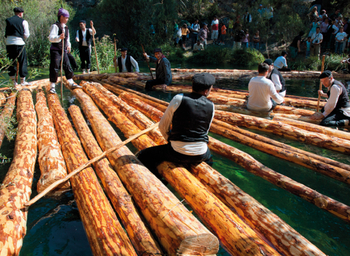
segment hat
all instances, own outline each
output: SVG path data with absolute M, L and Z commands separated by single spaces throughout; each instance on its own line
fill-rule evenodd
M 79 23 L 83 23 L 86 24 L 86 21 L 84 20 L 80 20 Z
M 161 48 L 155 48 L 154 51 L 154 53 L 158 52 L 162 52 Z
M 202 84 L 200 85 L 210 86 L 215 84 L 215 77 L 212 75 L 208 73 L 198 73 L 200 74 L 195 74 L 193 77 L 193 84 Z
M 123 51 L 127 51 L 129 49 L 125 47 L 124 47 L 122 48 L 121 49 L 122 53 Z
M 274 62 L 270 59 L 266 59 L 263 63 L 265 63 L 269 65 L 272 65 L 273 63 Z
M 328 77 L 332 77 L 332 72 L 328 70 L 327 70 L 322 73 L 321 74 L 319 77 L 319 79 L 325 78 Z
M 19 7 L 15 7 L 13 11 L 16 13 L 21 13 L 25 11 L 23 9 Z
M 67 18 L 69 18 L 69 13 L 66 9 L 62 8 L 60 8 L 58 12 L 58 16 L 57 14 L 58 17 L 63 16 Z

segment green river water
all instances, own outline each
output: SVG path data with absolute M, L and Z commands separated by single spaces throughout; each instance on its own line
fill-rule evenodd
M 350 224 L 290 193 L 250 173 L 235 163 L 216 154 L 213 154 L 214 163 L 213 167 L 243 190 L 268 208 L 319 248 L 327 255 L 338 256 L 350 256 Z M 60 198 L 43 198 L 29 208 L 27 227 L 27 232 L 20 255 L 25 256 L 31 255 L 36 256 L 47 255 L 51 256 L 62 255 L 70 255 L 88 256 L 92 254 L 79 214 L 73 194 L 70 190 Z M 350 206 L 350 186 L 298 165 L 275 157 L 211 133 L 210 135 L 251 155 L 257 160 L 272 169 L 312 188 L 321 193 Z M 270 134 L 259 133 L 268 137 L 305 150 L 349 164 L 349 159 L 347 155 L 301 143 Z M 287 80 L 287 94 L 291 94 L 303 96 L 315 96 L 317 92 L 319 81 L 311 80 Z M 225 80 L 217 85 L 223 88 L 247 89 L 248 80 L 239 80 L 233 81 Z M 6 138 L 1 148 L 0 153 L 12 158 L 14 146 L 14 141 L 8 142 Z M 66 109 L 72 104 L 80 104 L 65 88 L 64 93 L 64 108 Z M 169 102 L 174 95 L 170 93 L 149 92 L 149 94 Z M 37 163 L 35 170 L 32 198 L 36 195 L 36 185 L 41 172 Z M 0 182 L 5 176 L 10 164 L 0 165 Z M 218 255 L 229 255 L 224 249 L 220 248 Z M 124 139 L 119 130 L 115 128 L 122 139 Z M 134 153 L 136 151 L 132 146 L 128 145 Z M 32 97 L 35 101 L 35 92 Z

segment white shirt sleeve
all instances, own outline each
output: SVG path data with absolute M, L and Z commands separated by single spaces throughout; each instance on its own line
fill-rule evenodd
M 49 40 L 52 43 L 59 43 L 61 41 L 60 36 L 59 34 L 58 36 L 58 26 L 54 24 L 53 24 L 50 29 Z
M 29 26 L 27 21 L 25 20 L 24 19 L 22 24 L 24 28 L 24 39 L 27 39 L 30 35 Z
M 70 36 L 68 32 L 67 43 L 67 47 L 70 48 L 71 48 Z
M 76 41 L 79 42 L 79 30 L 77 30 L 76 37 Z
M 177 110 L 181 103 L 182 102 L 183 94 L 177 94 L 171 101 L 164 114 L 159 124 L 159 128 L 162 134 L 167 141 L 169 136 L 169 135 L 173 117 L 175 111 Z
M 269 92 L 270 96 L 277 104 L 281 104 L 284 100 L 283 97 L 278 94 L 274 85 L 271 80 L 268 82 L 272 82 L 268 84 L 270 85 L 269 88 Z
M 137 62 L 131 55 L 130 58 L 131 63 L 135 69 L 136 72 L 139 72 L 139 67 Z
M 276 74 L 272 74 L 271 79 L 275 86 L 277 92 L 278 91 L 282 89 L 282 84 L 281 84 L 279 76 Z
M 338 101 L 339 97 L 342 92 L 342 88 L 335 84 L 331 87 L 330 96 L 325 106 L 324 105 L 324 109 L 323 116 L 325 117 L 329 115 L 334 109 L 335 108 Z

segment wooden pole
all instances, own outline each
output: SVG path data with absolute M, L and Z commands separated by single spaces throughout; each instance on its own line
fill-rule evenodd
M 325 59 L 325 55 L 323 55 L 322 58 L 321 74 L 324 70 L 324 65 Z M 320 111 L 319 110 L 319 106 L 321 97 L 322 96 L 318 95 L 317 108 L 316 112 Z M 320 80 L 319 86 L 319 90 L 322 90 L 322 83 Z
M 98 72 L 98 74 L 100 74 L 99 65 L 97 54 L 97 52 L 95 40 L 94 33 L 91 34 L 93 34 L 93 38 L 94 48 L 96 61 Z M 93 31 L 94 29 L 93 24 L 92 26 Z
M 19 62 L 17 58 L 16 71 L 16 75 L 15 80 L 16 78 L 16 83 L 18 83 L 18 79 L 19 69 Z
M 64 52 L 64 46 L 65 48 L 64 41 L 66 40 L 62 39 L 61 38 L 62 42 L 62 46 L 61 59 L 61 70 L 60 68 L 61 76 L 61 100 L 63 106 L 63 68 Z M 65 33 L 65 29 L 64 31 L 65 25 L 63 25 L 63 33 Z
M 114 38 L 114 57 L 117 58 L 116 52 L 117 46 L 117 40 L 118 39 Z M 115 71 L 117 74 L 117 66 L 115 62 L 114 63 Z
M 149 64 L 149 62 L 146 58 L 146 60 L 150 73 L 152 77 L 153 80 L 154 78 Z M 141 43 L 141 45 L 143 52 L 144 54 L 145 52 L 144 47 Z

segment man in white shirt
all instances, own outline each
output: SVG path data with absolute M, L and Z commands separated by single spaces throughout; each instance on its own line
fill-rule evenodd
M 350 115 L 350 106 L 348 94 L 347 90 L 343 84 L 333 78 L 331 71 L 326 70 L 319 76 L 320 80 L 324 86 L 329 90 L 325 93 L 321 90 L 318 91 L 319 95 L 322 97 L 328 98 L 328 100 L 321 112 L 317 112 L 310 117 L 314 120 L 324 119 L 319 124 L 325 126 L 345 126 L 349 125 Z
M 269 65 L 269 68 L 268 73 L 266 77 L 272 81 L 273 82 L 276 89 L 276 90 L 281 97 L 285 97 L 286 93 L 286 86 L 285 81 L 282 75 L 278 70 L 274 68 L 274 65 L 271 59 L 267 59 L 263 62 Z
M 218 21 L 217 16 L 214 16 L 214 19 L 212 20 L 211 27 L 211 38 L 213 41 L 213 43 L 216 43 L 218 38 L 219 23 L 219 19 Z
M 249 96 L 247 106 L 249 110 L 265 112 L 271 111 L 277 104 L 283 103 L 284 99 L 278 94 L 274 85 L 272 81 L 266 78 L 269 69 L 269 65 L 265 63 L 261 63 L 258 67 L 259 76 L 252 78 L 249 82 L 248 88 Z
M 26 51 L 24 46 L 25 44 L 24 40 L 28 38 L 30 35 L 28 23 L 27 21 L 23 19 L 24 10 L 17 6 L 14 10 L 15 15 L 10 18 L 6 19 L 6 30 L 5 32 L 7 53 L 10 60 L 14 62 L 12 64 L 9 68 L 9 76 L 15 86 L 16 84 L 17 86 L 16 75 L 17 70 L 16 65 L 16 58 L 19 63 L 19 75 L 21 79 L 21 85 L 30 85 L 30 83 L 26 82 L 25 79 L 28 73 L 27 70 L 27 58 Z
M 93 22 L 91 19 L 90 24 L 91 28 L 86 28 L 86 21 L 82 19 L 79 23 L 80 30 L 77 30 L 75 41 L 79 43 L 79 48 L 81 63 L 81 68 L 83 72 L 83 74 L 88 73 L 90 73 L 91 63 L 91 46 L 92 38 L 96 33 L 96 31 L 93 26 Z
M 317 26 L 316 31 L 311 37 L 311 51 L 310 51 L 312 56 L 318 55 L 316 56 L 320 57 L 320 47 L 323 40 L 323 36 L 321 32 L 320 31 L 320 27 L 318 27 Z
M 335 44 L 335 53 L 342 54 L 343 52 L 343 45 L 344 45 L 347 38 L 347 33 L 345 32 L 343 27 L 340 27 L 339 32 L 336 34 L 335 39 L 336 43 Z
M 195 52 L 199 51 L 204 50 L 204 48 L 203 44 L 200 43 L 200 40 L 197 40 L 197 42 L 194 46 L 193 48 L 193 52 Z
M 137 62 L 132 56 L 128 55 L 127 54 L 127 48 L 122 48 L 121 51 L 121 56 L 117 58 L 115 56 L 113 60 L 116 67 L 119 67 L 119 72 L 133 72 L 134 69 L 137 72 L 139 72 L 139 67 Z
M 192 50 L 198 38 L 198 35 L 200 28 L 199 20 L 198 19 L 191 25 L 190 29 L 191 35 L 190 33 L 191 39 L 191 44 Z
M 274 61 L 274 67 L 278 69 L 280 71 L 290 71 L 290 69 L 288 67 L 286 57 L 287 57 L 287 53 L 286 51 L 282 51 L 280 56 Z

